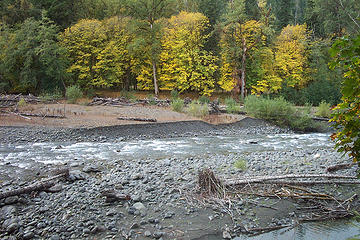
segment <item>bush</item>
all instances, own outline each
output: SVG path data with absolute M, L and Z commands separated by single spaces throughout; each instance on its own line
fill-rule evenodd
M 202 104 L 197 101 L 193 101 L 188 105 L 187 112 L 189 114 L 196 117 L 201 117 L 205 116 L 209 114 L 209 110 L 207 105 L 206 104 Z
M 320 117 L 324 117 L 329 118 L 331 115 L 330 104 L 325 102 L 326 101 L 323 101 L 319 104 L 318 109 L 315 115 Z
M 179 92 L 178 91 L 174 89 L 175 90 L 172 90 L 170 94 L 171 94 L 171 99 L 173 99 L 174 100 L 179 98 Z
M 204 104 L 208 104 L 210 101 L 209 97 L 205 96 L 204 94 L 202 97 L 201 95 L 198 99 L 199 103 Z
M 17 105 L 18 107 L 22 107 L 26 106 L 27 103 L 26 102 L 24 99 L 25 98 L 21 98 L 18 103 Z
M 136 100 L 136 95 L 135 97 L 134 92 L 130 91 L 122 90 L 120 93 L 120 97 L 122 97 L 129 100 Z
M 40 94 L 40 96 L 39 96 L 41 100 L 48 101 L 55 100 L 59 100 L 63 98 L 62 91 L 61 92 L 60 88 L 56 87 L 53 91 L 46 91 Z
M 305 131 L 314 130 L 320 130 L 318 129 L 314 129 L 314 123 L 308 114 L 296 110 L 295 106 L 285 100 L 282 97 L 274 99 L 264 98 L 250 95 L 245 100 L 245 108 L 247 113 L 251 116 L 262 119 L 271 121 L 278 125 L 283 126 L 287 126 L 295 130 Z
M 70 103 L 76 103 L 77 100 L 83 96 L 83 94 L 79 86 L 75 85 L 71 86 L 66 89 L 66 98 L 69 104 Z
M 184 101 L 182 99 L 178 98 L 177 99 L 173 99 L 171 103 L 172 110 L 178 112 L 183 112 L 184 106 Z
M 156 99 L 153 94 L 148 94 L 147 97 L 148 101 L 149 99 L 149 104 L 152 105 L 156 105 L 157 103 L 156 104 Z
M 240 106 L 233 98 L 229 97 L 225 99 L 226 111 L 228 113 L 236 113 L 240 111 Z
M 234 167 L 243 171 L 245 171 L 247 168 L 247 161 L 243 159 L 238 159 L 236 162 L 235 160 Z

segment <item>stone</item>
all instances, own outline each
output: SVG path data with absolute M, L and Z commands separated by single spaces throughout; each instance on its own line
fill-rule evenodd
M 16 207 L 11 205 L 7 205 L 9 206 L 3 206 L 0 211 L 1 215 L 0 216 L 1 219 L 6 219 L 10 217 L 15 215 L 17 211 Z
M 14 204 L 18 203 L 19 199 L 19 197 L 17 196 L 10 196 L 12 197 L 7 197 L 4 202 L 5 202 L 6 205 Z
M 7 226 L 6 230 L 8 233 L 12 233 L 18 230 L 20 226 L 19 225 L 18 223 L 11 223 L 11 224 Z
M 34 238 L 35 234 L 31 231 L 27 231 L 29 232 L 25 232 L 23 236 L 23 238 L 24 240 L 28 240 Z
M 68 179 L 72 181 L 82 180 L 86 179 L 87 175 L 79 170 L 73 170 L 69 172 L 69 175 Z
M 150 234 L 152 233 L 148 230 L 144 232 L 144 236 L 147 237 L 151 237 L 152 234 Z
M 226 230 L 224 231 L 223 232 L 223 239 L 232 239 L 231 234 Z
M 154 232 L 153 236 L 155 239 L 159 239 L 166 234 L 163 232 L 156 231 L 158 232 Z
M 46 190 L 47 192 L 54 193 L 62 191 L 63 187 L 63 185 L 61 184 L 57 184 L 51 187 Z
M 88 165 L 90 166 L 86 166 L 83 168 L 83 172 L 88 173 L 92 173 L 101 172 L 101 171 L 98 166 L 92 165 Z

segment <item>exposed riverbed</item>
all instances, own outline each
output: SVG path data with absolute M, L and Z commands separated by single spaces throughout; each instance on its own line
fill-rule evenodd
M 66 167 L 77 173 L 82 180 L 60 183 L 61 191 L 54 193 L 41 193 L 33 197 L 27 195 L 2 202 L 1 214 L 2 218 L 2 239 L 9 239 L 13 236 L 31 239 L 109 239 L 114 238 L 149 239 L 153 238 L 174 239 L 219 239 L 226 228 L 234 224 L 226 213 L 190 200 L 196 192 L 197 171 L 202 168 L 211 168 L 220 178 L 235 178 L 247 175 L 270 175 L 296 173 L 324 173 L 327 166 L 347 161 L 334 151 L 328 133 L 297 134 L 263 123 L 247 121 L 221 127 L 197 123 L 193 124 L 189 123 L 175 125 L 149 125 L 148 131 L 145 127 L 116 127 L 96 129 L 52 129 L 0 128 L 0 174 L 3 190 L 14 188 L 17 184 L 47 176 L 52 170 Z M 286 208 L 281 211 L 266 209 L 250 204 L 244 196 L 241 206 L 241 216 L 238 220 L 243 225 L 251 228 L 259 225 L 291 223 L 296 217 L 293 213 L 296 206 L 290 202 L 267 199 L 260 200 L 279 209 Z M 109 204 L 105 202 L 100 193 L 109 188 L 131 196 L 134 200 Z M 286 233 L 274 232 L 251 239 L 273 239 L 276 233 L 285 236 L 299 236 L 299 231 L 304 231 L 311 235 L 315 231 L 307 225 L 302 225 Z M 327 228 L 328 239 L 337 239 L 337 232 Z M 246 162 L 246 169 L 237 169 L 234 164 L 240 160 Z M 349 187 L 342 195 L 358 192 L 359 188 Z M 352 236 L 357 235 L 357 228 L 353 228 L 344 230 Z M 355 169 L 341 170 L 342 174 L 355 175 Z M 347 226 L 347 222 L 341 222 L 342 226 Z M 334 187 L 330 192 L 338 192 Z M 241 236 L 236 239 L 248 239 Z M 319 229 L 327 229 L 320 225 Z M 130 129 L 135 129 L 132 135 Z

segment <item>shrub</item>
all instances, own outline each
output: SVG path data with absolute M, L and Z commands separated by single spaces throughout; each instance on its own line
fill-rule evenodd
M 206 104 L 202 104 L 197 101 L 193 101 L 188 105 L 187 112 L 189 114 L 196 117 L 201 117 L 205 116 L 209 114 L 209 110 L 207 105 Z
M 315 115 L 317 116 L 329 118 L 331 115 L 330 104 L 325 102 L 326 101 L 323 101 L 319 104 L 318 109 Z
M 243 171 L 245 171 L 247 168 L 247 161 L 243 159 L 238 159 L 236 162 L 235 160 L 234 167 Z
M 233 98 L 229 97 L 225 99 L 225 101 L 226 109 L 227 113 L 236 113 L 240 111 L 240 106 Z
M 21 98 L 18 103 L 17 105 L 18 107 L 22 107 L 26 106 L 27 103 L 26 102 L 24 99 L 25 98 Z
M 68 103 L 76 103 L 77 100 L 83 96 L 83 94 L 79 86 L 75 85 L 71 86 L 66 89 L 66 96 Z
M 183 112 L 184 106 L 184 101 L 182 99 L 178 98 L 177 99 L 173 99 L 171 103 L 172 110 L 178 112 Z
M 45 101 L 58 100 L 63 98 L 62 91 L 61 92 L 60 88 L 56 87 L 53 91 L 46 91 L 40 94 L 40 96 L 39 96 L 41 100 Z
M 205 96 L 204 94 L 202 97 L 201 95 L 198 99 L 199 103 L 204 104 L 208 104 L 210 101 L 209 97 Z
M 120 91 L 120 97 L 122 97 L 129 100 L 136 100 L 136 95 L 135 97 L 134 92 L 130 91 L 129 91 L 124 90 Z
M 148 94 L 147 97 L 148 101 L 149 99 L 149 104 L 152 105 L 156 105 L 157 103 L 156 104 L 156 99 L 153 94 Z
M 296 107 L 282 98 L 282 97 L 274 99 L 265 98 L 253 96 L 248 96 L 245 100 L 245 108 L 248 114 L 254 117 L 271 121 L 278 125 L 283 126 L 287 126 L 295 130 L 299 130 L 303 131 L 314 130 L 314 123 L 308 114 L 304 114 L 304 113 L 300 111 L 296 111 Z
M 178 91 L 174 89 L 175 90 L 172 90 L 170 94 L 171 94 L 171 99 L 173 99 L 174 100 L 179 98 L 179 92 Z

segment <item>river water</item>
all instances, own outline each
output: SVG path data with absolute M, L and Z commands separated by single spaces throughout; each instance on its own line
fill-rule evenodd
M 209 154 L 221 154 L 255 152 L 270 151 L 284 151 L 288 149 L 305 149 L 310 150 L 319 148 L 332 150 L 333 144 L 329 139 L 329 134 L 317 133 L 310 134 L 292 134 L 258 135 L 216 136 L 179 138 L 115 142 L 104 142 L 100 143 L 92 142 L 61 142 L 29 143 L 9 145 L 0 145 L 0 174 L 15 177 L 20 175 L 24 171 L 34 169 L 40 166 L 63 164 L 71 165 L 80 162 L 91 162 L 92 160 L 105 163 L 110 159 L 117 159 L 128 160 L 149 158 L 153 159 L 174 158 L 184 158 L 191 156 Z M 248 239 L 346 239 L 352 237 L 360 237 L 359 227 L 351 220 L 341 221 L 322 223 L 310 223 L 302 224 L 297 227 L 290 230 L 279 230 L 253 237 L 238 237 L 237 240 Z M 214 236 L 214 240 L 220 236 Z

